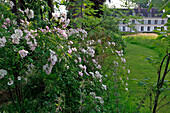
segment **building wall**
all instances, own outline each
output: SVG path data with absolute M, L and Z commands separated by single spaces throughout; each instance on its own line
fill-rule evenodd
M 167 23 L 168 18 L 161 19 L 163 18 L 160 17 L 143 17 L 143 19 L 138 21 L 143 21 L 143 23 L 137 21 L 132 19 L 131 18 L 131 23 L 124 24 L 122 23 L 119 24 L 119 29 L 123 32 L 135 32 L 135 31 L 128 27 L 126 26 L 132 24 L 135 26 L 136 32 L 153 32 L 153 30 L 157 27 L 161 27 L 165 30 L 167 30 L 167 26 L 164 26 L 165 23 Z M 133 20 L 134 23 L 132 23 L 132 20 Z M 161 30 L 160 28 L 159 30 Z

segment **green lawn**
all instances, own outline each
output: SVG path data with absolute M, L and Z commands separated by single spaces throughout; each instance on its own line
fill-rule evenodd
M 131 70 L 131 73 L 129 77 L 132 83 L 138 83 L 135 81 L 139 81 L 138 82 L 145 79 L 146 78 L 150 79 L 150 81 L 156 81 L 157 78 L 156 69 L 144 58 L 149 56 L 153 56 L 157 55 L 157 53 L 150 49 L 136 45 L 130 44 L 128 44 L 127 47 L 126 55 L 125 57 L 127 60 L 127 68 Z M 129 87 L 132 87 L 135 85 L 133 84 L 129 84 Z M 130 88 L 132 89 L 132 92 L 136 92 L 136 89 L 134 89 Z M 143 87 L 136 87 L 139 88 L 137 91 L 138 94 L 138 90 L 142 88 Z M 140 91 L 139 94 L 141 93 Z
M 158 50 L 159 52 L 160 48 L 158 49 L 155 45 L 153 48 L 153 41 L 155 41 L 153 37 L 150 39 L 143 38 L 137 39 L 137 37 L 133 38 L 125 39 L 128 43 L 127 42 L 127 47 L 125 57 L 127 60 L 127 68 L 131 70 L 131 73 L 129 77 L 129 87 L 131 94 L 131 96 L 135 98 L 139 101 L 144 97 L 151 85 L 153 85 L 157 80 L 157 73 L 156 69 L 144 58 L 151 56 L 156 57 L 159 55 Z M 158 113 L 170 113 L 170 106 L 165 106 L 167 107 L 162 108 Z M 145 102 L 147 107 L 149 104 L 149 98 L 147 98 Z M 162 104 L 165 104 L 170 98 L 168 98 L 170 97 L 166 98 Z M 169 80 L 170 80 L 170 74 L 168 74 L 166 79 Z M 169 90 L 168 93 L 170 93 Z M 158 51 L 156 51 L 157 49 Z M 144 107 L 143 109 L 145 109 Z

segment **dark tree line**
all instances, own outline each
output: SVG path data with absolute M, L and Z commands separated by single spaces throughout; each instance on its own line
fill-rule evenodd
M 45 0 L 42 2 L 39 0 L 11 0 L 14 4 L 13 8 L 12 9 L 12 13 L 16 13 L 14 14 L 18 15 L 18 10 L 19 8 L 24 11 L 27 7 L 30 7 L 34 9 L 36 14 L 36 15 L 40 15 L 41 16 L 41 20 L 43 20 L 43 13 L 41 5 L 45 3 L 47 4 L 49 8 L 48 12 L 48 16 L 49 20 L 52 18 L 52 14 L 54 11 L 54 7 L 53 0 Z
M 12 12 L 16 14 L 16 16 L 19 8 L 22 10 L 24 10 L 29 6 L 25 4 L 38 4 L 39 4 L 39 7 L 35 6 L 37 7 L 34 7 L 36 9 L 37 13 L 41 15 L 41 19 L 43 19 L 43 13 L 42 15 L 43 11 L 42 13 L 41 1 L 39 0 L 11 0 L 14 4 L 14 6 L 12 10 Z M 95 10 L 99 10 L 95 16 L 98 16 L 98 18 L 101 13 L 102 15 L 102 11 L 100 10 L 101 6 L 99 5 L 103 5 L 103 3 L 107 0 L 89 0 L 93 2 L 94 2 L 94 6 L 91 7 Z M 54 12 L 54 6 L 53 1 L 55 0 L 44 0 L 44 2 L 48 4 L 49 9 L 48 11 L 48 15 L 49 21 L 52 17 L 52 13 Z M 82 0 L 66 0 L 69 2 L 75 2 L 73 3 L 84 1 Z M 36 3 L 33 3 L 34 2 Z M 40 10 L 37 10 L 38 9 Z

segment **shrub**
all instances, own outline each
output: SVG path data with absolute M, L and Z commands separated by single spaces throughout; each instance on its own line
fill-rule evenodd
M 124 64 L 127 60 L 123 58 L 123 48 L 120 46 L 122 42 L 120 36 L 113 35 L 116 37 L 112 38 L 110 33 L 109 36 L 110 40 L 94 40 L 87 37 L 87 32 L 80 28 L 75 29 L 67 28 L 70 20 L 68 19 L 66 14 L 61 14 L 59 19 L 55 16 L 56 20 L 50 21 L 50 24 L 41 28 L 36 26 L 37 22 L 32 19 L 34 16 L 34 11 L 30 9 L 26 9 L 25 11 L 20 10 L 20 16 L 16 16 L 12 13 L 8 2 L 0 2 L 1 9 L 0 18 L 1 16 L 0 29 L 1 32 L 0 37 L 0 83 L 1 81 L 0 91 L 5 90 L 9 92 L 12 103 L 5 103 L 5 106 L 1 106 L 2 110 L 10 112 L 14 111 L 19 112 L 32 112 L 36 111 L 41 112 L 49 112 L 47 111 L 56 112 L 103 112 L 111 110 L 115 108 L 118 110 L 124 109 L 125 106 L 119 107 L 118 104 L 122 105 L 126 101 L 119 98 L 125 98 L 125 95 L 121 95 L 128 93 L 128 89 L 126 85 L 127 75 L 130 71 L 124 68 Z M 106 60 L 102 59 L 102 54 L 107 55 L 113 55 L 113 61 Z M 20 17 L 20 24 L 16 20 Z M 109 31 L 105 30 L 105 34 Z M 97 56 L 96 49 L 98 52 L 98 56 Z M 119 88 L 124 90 L 120 91 Z M 99 64 L 103 62 L 103 65 Z M 113 66 L 113 67 L 107 67 L 108 66 Z M 108 68 L 110 69 L 107 73 Z

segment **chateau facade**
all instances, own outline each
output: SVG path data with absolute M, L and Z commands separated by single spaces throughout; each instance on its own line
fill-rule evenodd
M 146 8 L 142 8 L 144 9 L 136 9 L 130 10 L 127 14 L 127 15 L 131 15 L 135 16 L 137 15 L 143 17 L 143 18 L 139 20 L 131 19 L 129 23 L 125 23 L 121 22 L 119 25 L 119 28 L 122 32 L 153 32 L 153 30 L 157 30 L 156 29 L 161 31 L 162 30 L 167 30 L 167 26 L 164 26 L 165 23 L 167 23 L 168 18 L 162 18 L 162 11 L 160 12 L 158 12 L 158 10 L 154 8 L 152 8 L 148 13 L 148 9 Z M 133 30 L 132 28 L 128 27 L 130 24 L 134 25 L 134 26 L 136 30 L 136 31 Z M 128 11 L 128 9 L 123 9 L 124 11 Z

